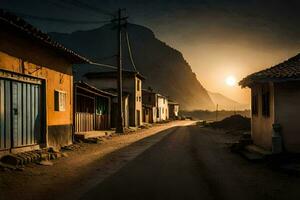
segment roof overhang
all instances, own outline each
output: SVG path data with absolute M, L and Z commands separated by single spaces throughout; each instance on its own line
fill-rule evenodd
M 37 42 L 45 47 L 55 51 L 64 56 L 70 63 L 75 64 L 79 64 L 90 63 L 92 62 L 88 59 L 69 49 L 65 47 L 61 44 L 51 38 L 48 34 L 44 33 L 40 30 L 28 23 L 26 21 L 12 13 L 0 9 L 0 24 L 2 24 L 1 31 L 5 30 L 4 26 L 8 27 L 12 30 L 10 31 L 15 31 L 28 38 Z

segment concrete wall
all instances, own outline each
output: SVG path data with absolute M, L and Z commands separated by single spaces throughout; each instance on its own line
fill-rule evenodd
M 289 82 L 275 83 L 274 88 L 275 86 L 275 101 L 276 113 L 275 122 L 280 124 L 282 128 L 282 132 L 284 147 L 286 151 L 300 153 L 300 119 L 299 115 L 300 111 L 300 82 L 299 81 L 295 82 Z
M 173 119 L 177 117 L 178 117 L 179 111 L 179 105 L 175 104 L 169 104 L 169 118 L 173 118 Z
M 142 91 L 142 102 L 143 104 L 152 106 L 152 109 L 151 114 L 152 114 L 151 118 L 152 118 L 154 124 L 157 120 L 157 97 L 156 93 L 151 92 L 147 91 Z
M 129 93 L 129 103 L 128 101 L 129 107 L 129 125 L 132 126 L 137 126 L 142 124 L 142 93 L 141 91 L 142 86 L 142 82 L 139 78 L 132 76 L 134 77 L 124 77 L 123 80 L 123 91 Z M 100 89 L 116 89 L 117 87 L 117 80 L 114 78 L 104 77 L 106 78 L 100 77 L 102 78 L 91 78 L 87 79 L 88 82 L 93 85 Z M 139 79 L 140 81 L 140 89 L 138 92 L 137 89 L 137 83 Z M 137 111 L 140 111 L 140 118 L 139 116 L 140 121 L 138 123 Z
M 273 83 L 268 83 L 264 85 L 258 84 L 251 88 L 251 95 L 257 94 L 258 96 L 258 113 L 259 114 L 255 115 L 252 114 L 252 122 L 251 127 L 252 131 L 252 138 L 255 144 L 269 150 L 271 150 L 272 144 L 272 133 L 273 129 L 272 126 L 274 122 L 275 117 L 274 104 L 274 87 Z M 269 87 L 270 95 L 270 116 L 268 117 L 262 115 L 262 87 Z
M 158 95 L 157 98 L 157 106 L 159 114 L 157 117 L 157 120 L 158 122 L 168 120 L 169 118 L 168 101 L 166 97 Z
M 135 107 L 136 113 L 135 124 L 136 126 L 140 126 L 142 123 L 142 113 L 143 115 L 142 110 L 142 83 L 141 79 L 140 79 L 137 77 L 135 77 L 135 94 L 136 100 Z
M 1 29 L 0 34 L 0 69 L 4 69 L 9 71 L 28 75 L 43 79 L 45 83 L 44 85 L 46 93 L 46 106 L 45 104 L 46 112 L 45 118 L 46 128 L 45 138 L 43 142 L 49 146 L 53 146 L 58 147 L 68 145 L 72 143 L 72 109 L 73 81 L 71 64 L 61 55 L 40 45 L 40 44 L 20 35 L 17 35 L 13 32 L 7 32 Z M 66 92 L 66 107 L 65 111 L 54 111 L 54 90 L 58 90 Z

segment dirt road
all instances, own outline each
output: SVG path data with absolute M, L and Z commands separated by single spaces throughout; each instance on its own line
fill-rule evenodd
M 26 166 L 23 171 L 0 171 L 0 200 L 12 200 L 16 199 L 29 200 L 39 200 L 73 199 L 77 199 L 84 193 L 121 168 L 127 163 L 138 155 L 170 133 L 176 126 L 184 126 L 193 123 L 192 121 L 176 121 L 165 124 L 158 124 L 149 129 L 143 129 L 131 134 L 123 135 L 105 139 L 99 144 L 90 144 L 82 143 L 75 145 L 75 149 L 67 152 L 68 157 L 61 158 L 53 162 L 54 166 L 42 166 L 35 164 L 31 164 Z
M 209 200 L 213 199 L 224 200 L 247 200 L 290 199 L 300 199 L 300 194 L 299 187 L 300 181 L 299 177 L 290 176 L 284 173 L 272 171 L 264 164 L 256 164 L 248 162 L 239 156 L 230 152 L 225 143 L 231 142 L 233 138 L 223 133 L 194 126 L 187 126 L 173 129 L 171 133 L 130 162 L 120 170 L 84 194 L 80 199 L 103 199 L 108 200 L 112 199 L 135 200 L 145 199 L 158 200 L 180 200 L 184 199 L 189 200 L 198 199 Z

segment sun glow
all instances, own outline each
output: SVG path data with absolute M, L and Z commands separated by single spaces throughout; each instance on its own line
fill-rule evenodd
M 225 81 L 228 86 L 232 87 L 237 85 L 237 82 L 235 77 L 233 76 L 228 76 Z

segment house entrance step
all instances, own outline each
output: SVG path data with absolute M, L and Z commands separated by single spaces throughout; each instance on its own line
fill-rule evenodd
M 272 155 L 272 152 L 262 148 L 256 145 L 252 144 L 245 146 L 245 149 L 250 152 L 262 155 L 264 157 L 271 155 Z
M 260 161 L 264 159 L 264 156 L 260 154 L 254 152 L 250 152 L 250 151 L 243 149 L 245 150 L 242 150 L 239 152 L 242 156 L 248 160 L 253 161 Z
M 112 130 L 106 130 L 104 131 L 95 131 L 79 132 L 75 133 L 75 138 L 78 139 L 83 140 L 87 139 L 94 138 L 102 137 L 111 135 L 116 132 Z

